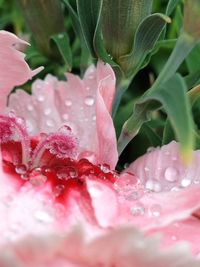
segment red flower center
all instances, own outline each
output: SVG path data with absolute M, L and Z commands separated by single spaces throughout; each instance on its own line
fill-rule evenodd
M 109 165 L 96 165 L 85 159 L 75 160 L 78 152 L 78 141 L 68 126 L 63 126 L 55 133 L 46 134 L 42 133 L 39 137 L 30 138 L 27 133 L 25 122 L 21 119 L 17 118 L 13 113 L 11 115 L 7 116 L 0 115 L 0 138 L 2 150 L 3 167 L 5 172 L 9 172 L 14 177 L 19 180 L 21 186 L 25 183 L 29 182 L 34 186 L 40 186 L 48 181 L 51 185 L 53 194 L 58 201 L 60 201 L 65 197 L 67 192 L 72 189 L 77 189 L 83 185 L 86 177 L 94 177 L 98 179 L 115 182 L 117 177 L 117 173 L 110 170 Z

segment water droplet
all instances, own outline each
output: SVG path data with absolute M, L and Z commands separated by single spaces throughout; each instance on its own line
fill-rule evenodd
M 100 164 L 100 169 L 105 173 L 111 172 L 110 171 L 110 166 L 107 164 L 102 164 L 101 166 Z
M 156 180 L 152 179 L 148 179 L 146 182 L 145 187 L 146 189 L 152 191 L 156 192 L 160 192 L 161 190 L 161 184 Z
M 34 130 L 34 126 L 29 119 L 28 121 L 27 119 L 26 123 L 27 129 L 29 133 L 33 132 Z
M 33 186 L 40 186 L 46 182 L 47 181 L 47 177 L 41 174 L 39 175 L 34 176 L 36 177 L 31 177 L 29 181 Z
M 114 187 L 118 194 L 124 198 L 130 201 L 133 201 L 139 198 L 144 194 L 144 190 L 143 186 L 138 178 L 132 174 L 126 173 L 125 173 L 119 177 L 114 184 Z
M 41 210 L 39 210 L 35 212 L 34 216 L 36 219 L 38 221 L 42 223 L 49 223 L 53 222 L 53 219 L 51 215 L 45 211 Z
M 171 188 L 170 192 L 171 191 L 174 192 L 172 191 L 176 192 L 180 191 L 180 187 L 174 186 L 176 187 Z
M 48 119 L 46 122 L 46 125 L 49 127 L 54 127 L 55 126 L 53 121 Z
M 90 89 L 90 87 L 88 86 L 86 86 L 86 90 L 89 91 Z
M 191 183 L 192 182 L 191 179 L 187 178 L 183 178 L 185 179 L 182 179 L 181 184 L 182 187 L 188 187 Z
M 33 111 L 34 107 L 30 104 L 27 105 L 27 110 L 29 111 Z
M 193 180 L 194 185 L 195 184 L 199 184 L 200 182 L 199 178 L 197 178 Z
M 63 185 L 58 185 L 56 186 L 52 189 L 52 190 L 54 197 L 58 197 L 59 196 L 64 192 L 65 186 Z
M 37 95 L 37 99 L 39 102 L 43 102 L 45 99 L 43 95 Z
M 69 100 L 65 100 L 64 104 L 65 102 L 65 106 L 69 107 L 72 106 L 72 101 L 68 99 Z
M 96 121 L 96 115 L 94 115 L 93 117 L 92 115 L 92 120 L 95 121 Z
M 178 172 L 176 168 L 172 167 L 167 167 L 169 168 L 166 168 L 164 175 L 165 179 L 169 182 L 173 182 L 177 181 L 178 177 Z
M 92 106 L 94 103 L 94 98 L 91 96 L 87 96 L 84 101 L 84 103 L 88 106 Z
M 17 165 L 15 168 L 16 173 L 19 174 L 23 175 L 24 174 L 27 172 L 27 169 L 25 165 L 21 164 L 22 165 Z
M 160 216 L 161 210 L 161 206 L 157 204 L 153 205 L 152 206 L 150 209 L 150 215 L 156 217 Z
M 47 117 L 50 113 L 51 115 L 52 110 L 50 108 L 46 108 L 44 111 L 44 113 Z
M 62 118 L 67 121 L 69 119 L 69 115 L 66 113 L 62 115 Z
M 142 204 L 138 204 L 136 205 L 132 207 L 131 207 L 130 211 L 133 216 L 143 216 L 145 213 L 145 209 L 143 205 Z
M 144 168 L 145 172 L 149 172 L 150 171 L 149 167 L 145 166 Z

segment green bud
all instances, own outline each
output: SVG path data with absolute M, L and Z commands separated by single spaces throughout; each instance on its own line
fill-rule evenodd
M 54 56 L 54 54 L 50 47 L 50 38 L 51 36 L 60 32 L 64 32 L 64 18 L 62 10 L 61 3 L 59 0 L 18 0 L 18 2 L 27 24 L 39 49 L 46 55 L 52 57 Z
M 102 22 L 102 33 L 105 47 L 107 51 L 113 58 L 117 62 L 120 57 L 127 54 L 131 51 L 134 41 L 134 36 L 137 28 L 141 21 L 150 14 L 151 10 L 152 0 L 104 0 L 103 3 L 102 16 L 101 14 Z
M 183 30 L 188 34 L 195 40 L 193 41 L 199 41 L 200 39 L 200 1 L 198 0 L 186 0 L 185 4 L 184 13 Z

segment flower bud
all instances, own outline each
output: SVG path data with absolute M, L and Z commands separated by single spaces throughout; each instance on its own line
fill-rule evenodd
M 186 0 L 184 11 L 184 15 L 183 28 L 184 32 L 185 32 L 191 36 L 194 40 L 195 41 L 199 41 L 200 39 L 200 1 L 198 0 Z
M 125 1 L 117 0 L 106 0 L 103 2 L 102 17 L 101 15 L 102 21 L 102 32 L 104 43 L 106 50 L 111 56 L 117 62 L 120 57 L 127 54 L 131 51 L 133 45 L 135 32 L 141 21 L 150 14 L 151 10 L 151 6 L 152 0 L 123 0 Z
M 64 18 L 62 10 L 60 0 L 18 0 L 19 4 L 27 24 L 39 49 L 47 56 L 53 56 L 53 52 L 51 50 L 49 42 L 50 37 L 53 35 L 64 31 Z

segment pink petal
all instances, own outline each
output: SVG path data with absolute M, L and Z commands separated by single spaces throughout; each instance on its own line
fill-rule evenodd
M 96 108 L 97 124 L 97 132 L 99 145 L 98 146 L 99 161 L 110 165 L 112 169 L 114 169 L 118 160 L 118 156 L 116 138 L 115 130 L 112 119 L 109 113 L 111 110 L 111 105 L 113 100 L 114 94 L 115 81 L 113 72 L 105 78 L 99 83 L 99 87 L 97 93 L 97 104 Z M 99 76 L 101 77 L 103 70 L 102 63 L 101 61 L 98 65 Z
M 193 163 L 189 166 L 185 166 L 180 159 L 179 147 L 176 142 L 172 142 L 168 145 L 164 146 L 161 148 L 157 148 L 136 160 L 135 162 L 131 164 L 127 171 L 134 173 L 140 180 L 144 187 L 143 192 L 143 196 L 132 202 L 132 210 L 135 214 L 138 209 L 142 210 L 142 216 L 136 216 L 133 222 L 142 227 L 147 228 L 153 226 L 154 223 L 158 227 L 168 224 L 174 221 L 184 219 L 188 217 L 200 207 L 199 196 L 200 184 L 199 167 L 200 155 L 199 151 L 194 152 Z
M 160 228 L 173 222 L 178 220 L 182 220 L 188 218 L 195 211 L 200 207 L 199 198 L 200 187 L 198 185 L 197 187 L 193 187 L 177 192 L 148 193 L 146 193 L 140 198 L 136 200 L 122 202 L 121 214 L 122 222 L 126 223 L 128 219 L 135 225 L 141 229 L 148 230 L 154 228 Z
M 33 71 L 29 68 L 28 64 L 24 61 L 24 54 L 16 49 L 16 45 L 28 44 L 13 34 L 5 31 L 0 31 L 0 60 L 1 58 L 0 65 L 0 90 L 1 94 L 0 103 L 0 111 L 3 111 L 6 105 L 8 95 L 15 85 L 16 86 L 24 83 L 33 76 L 37 74 L 43 68 L 39 68 Z
M 91 197 L 91 200 L 95 215 L 97 219 L 100 226 L 105 227 L 111 226 L 115 224 L 115 220 L 119 219 L 118 218 L 119 213 L 118 208 L 118 202 L 116 194 L 110 184 L 100 181 L 92 179 L 87 179 L 86 184 L 87 182 L 87 189 Z
M 200 231 L 200 220 L 195 218 L 196 217 L 191 217 L 184 221 L 175 222 L 161 229 L 157 229 L 150 232 L 151 235 L 154 235 L 156 233 L 160 233 L 161 237 L 161 243 L 163 247 L 168 247 L 172 246 L 177 243 L 184 241 L 188 243 L 189 244 L 193 254 L 199 256 L 200 254 L 200 245 L 199 241 Z
M 124 228 L 115 230 L 111 230 L 107 233 L 101 235 L 95 231 L 93 237 L 90 237 L 90 241 L 86 239 L 84 234 L 80 230 L 75 228 L 71 233 L 64 233 L 61 238 L 59 235 L 53 234 L 46 237 L 29 237 L 4 248 L 4 253 L 0 254 L 0 263 L 2 267 L 16 266 L 14 264 L 18 267 L 24 266 L 33 267 L 43 267 L 47 266 L 56 267 L 87 267 L 89 266 L 94 267 L 99 266 L 114 267 L 112 266 L 121 267 L 187 267 L 189 266 L 198 267 L 200 262 L 189 254 L 188 247 L 183 244 L 176 245 L 169 249 L 160 249 L 158 239 L 154 237 L 152 238 L 147 238 L 134 229 L 128 228 Z M 100 235 L 99 237 L 95 237 L 95 235 Z
M 72 74 L 67 73 L 67 82 L 59 81 L 54 77 L 49 74 L 44 81 L 38 80 L 33 85 L 32 95 L 28 95 L 20 90 L 10 96 L 9 108 L 15 110 L 17 115 L 25 118 L 29 129 L 30 134 L 34 135 L 40 132 L 50 132 L 58 128 L 63 124 L 67 124 L 78 138 L 80 147 L 80 158 L 87 158 L 96 163 L 105 163 L 110 164 L 111 168 L 115 167 L 118 158 L 117 154 L 116 139 L 113 123 L 110 115 L 112 103 L 115 92 L 115 77 L 111 67 L 99 62 L 96 70 L 93 65 L 87 70 L 83 80 Z

